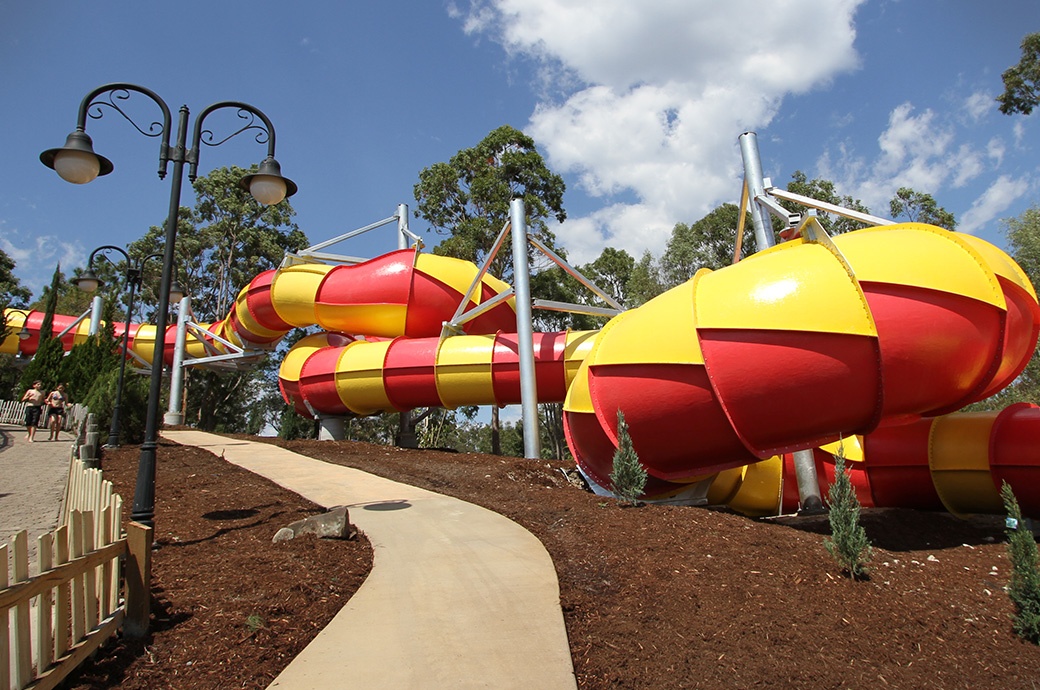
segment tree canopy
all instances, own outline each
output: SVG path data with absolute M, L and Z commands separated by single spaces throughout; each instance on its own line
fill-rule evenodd
M 890 212 L 894 219 L 904 216 L 911 222 L 927 223 L 950 230 L 955 230 L 956 224 L 954 214 L 939 206 L 931 194 L 917 192 L 909 187 L 900 187 L 890 202 Z
M 999 110 L 1006 115 L 1017 114 L 1029 115 L 1040 102 L 1040 32 L 1026 35 L 1021 44 L 1022 56 L 1018 64 L 1007 69 L 1002 75 L 1005 91 L 995 99 L 1000 103 Z
M 0 309 L 10 307 L 25 307 L 31 298 L 31 293 L 29 289 L 22 285 L 13 272 L 16 265 L 13 259 L 4 251 L 0 249 Z
M 563 206 L 564 180 L 547 167 L 532 138 L 507 124 L 491 132 L 474 147 L 460 150 L 447 162 L 437 163 L 421 171 L 413 192 L 417 203 L 416 216 L 429 222 L 438 233 L 448 235 L 434 249 L 434 253 L 468 260 L 480 264 L 487 259 L 501 230 L 509 219 L 512 199 L 524 199 L 528 235 L 539 238 L 548 248 L 556 250 L 555 237 L 548 225 L 550 217 L 561 223 L 567 218 Z M 493 274 L 510 282 L 513 272 L 513 254 L 507 247 L 495 255 L 490 267 Z M 571 291 L 575 288 L 536 276 L 532 283 L 532 294 L 537 297 L 553 298 L 538 292 L 547 289 Z M 492 407 L 491 451 L 498 454 L 501 450 L 498 408 Z M 553 316 L 543 316 L 552 322 Z M 533 253 L 528 245 L 529 258 Z
M 792 180 L 787 186 L 787 191 L 821 201 L 864 213 L 870 213 L 869 209 L 859 200 L 847 195 L 839 194 L 834 182 L 823 178 L 816 178 L 809 180 L 804 172 L 797 170 L 792 175 Z M 818 220 L 827 232 L 832 235 L 845 233 L 864 227 L 863 223 L 846 217 L 821 211 L 818 215 Z M 800 212 L 804 212 L 804 207 L 792 202 L 785 202 L 784 206 Z
M 550 217 L 561 223 L 567 218 L 563 204 L 564 180 L 548 168 L 537 150 L 533 139 L 510 126 L 504 125 L 491 132 L 474 147 L 461 150 L 447 162 L 437 163 L 421 171 L 413 193 L 418 204 L 414 215 L 429 222 L 438 233 L 449 235 L 433 250 L 437 253 L 481 263 L 492 249 L 494 241 L 509 218 L 511 200 L 520 197 L 525 201 L 528 232 L 551 247 L 555 246 L 555 237 L 547 225 Z M 492 267 L 493 273 L 508 281 L 512 273 L 511 251 L 498 253 Z
M 263 206 L 237 184 L 246 173 L 256 172 L 256 165 L 249 170 L 233 167 L 216 169 L 195 181 L 196 202 L 194 208 L 180 209 L 177 242 L 175 248 L 175 276 L 191 298 L 192 309 L 198 321 L 216 322 L 227 316 L 240 289 L 259 273 L 278 266 L 286 251 L 297 251 L 308 246 L 308 239 L 291 220 L 295 213 L 287 199 L 274 206 Z M 265 422 L 278 417 L 282 404 L 274 380 L 277 361 L 269 357 L 255 369 L 247 371 L 221 372 L 193 368 L 188 369 L 186 419 L 207 430 L 244 432 L 261 428 Z M 129 247 L 131 256 L 137 258 L 163 252 L 164 230 L 157 226 Z M 146 272 L 141 303 L 156 304 L 158 285 L 154 278 L 159 273 Z
M 717 270 L 733 263 L 737 227 L 739 222 L 739 209 L 737 205 L 728 203 L 714 209 L 701 219 L 689 225 L 682 223 L 676 224 L 660 261 L 661 274 L 664 285 L 670 288 L 689 280 L 701 268 Z M 747 256 L 755 251 L 755 235 L 746 227 L 742 243 L 742 255 Z

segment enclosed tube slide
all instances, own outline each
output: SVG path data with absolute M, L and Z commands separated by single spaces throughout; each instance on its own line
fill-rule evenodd
M 618 410 L 624 412 L 635 449 L 650 475 L 647 497 L 667 497 L 700 486 L 707 500 L 760 516 L 796 508 L 797 491 L 789 452 L 815 447 L 822 484 L 834 477 L 829 445 L 843 439 L 862 504 L 944 508 L 958 514 L 999 510 L 996 486 L 1008 479 L 1026 510 L 1040 511 L 1040 456 L 1031 450 L 1040 434 L 1040 407 L 1021 405 L 988 415 L 946 415 L 1007 386 L 1028 363 L 1040 330 L 1040 306 L 1026 275 L 1003 251 L 979 239 L 918 223 L 871 228 L 819 241 L 797 238 L 718 271 L 701 270 L 688 282 L 612 319 L 600 332 L 536 333 L 535 351 L 539 402 L 563 401 L 567 440 L 582 471 L 595 482 L 609 489 Z M 304 415 L 367 414 L 420 407 L 519 403 L 519 376 L 514 307 L 507 299 L 465 324 L 464 334 L 443 338 L 440 332 L 479 273 L 470 263 L 403 250 L 354 266 L 299 264 L 263 273 L 242 290 L 230 315 L 209 330 L 236 344 L 268 348 L 293 328 L 317 324 L 326 332 L 301 339 L 283 360 L 279 381 L 284 398 Z M 148 360 L 156 333 L 145 325 L 131 331 L 135 350 Z M 481 304 L 508 286 L 484 275 L 470 306 Z M 12 333 L 0 346 L 0 353 L 36 349 Z M 172 358 L 173 331 L 166 333 L 167 358 Z M 35 311 L 28 318 L 30 332 L 40 322 Z M 9 322 L 14 331 L 22 325 L 16 312 Z

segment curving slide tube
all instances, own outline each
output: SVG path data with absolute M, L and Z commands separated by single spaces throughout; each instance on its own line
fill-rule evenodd
M 718 271 L 701 270 L 690 281 L 612 319 L 601 331 L 535 334 L 537 388 L 540 402 L 563 402 L 566 438 L 582 472 L 595 483 L 609 489 L 618 410 L 624 412 L 635 449 L 651 477 L 645 493 L 649 499 L 691 494 L 757 516 L 796 510 L 798 495 L 790 452 L 814 448 L 823 489 L 833 478 L 832 454 L 842 442 L 862 505 L 945 509 L 956 514 L 1001 511 L 998 486 L 1007 479 L 1026 511 L 1040 516 L 1040 407 L 1020 404 L 995 413 L 950 414 L 1005 387 L 1020 374 L 1036 347 L 1040 318 L 1036 293 L 1021 269 L 1001 250 L 977 238 L 917 223 L 871 228 L 819 241 L 799 237 Z M 280 387 L 287 402 L 306 415 L 368 414 L 428 406 L 516 403 L 520 401 L 515 312 L 511 299 L 502 301 L 465 324 L 462 334 L 442 338 L 442 329 L 479 273 L 469 262 L 401 250 L 352 267 L 300 263 L 260 274 L 241 291 L 233 311 L 209 330 L 230 342 L 256 348 L 271 347 L 292 328 L 318 325 L 324 332 L 302 338 L 281 362 Z M 17 340 L 21 314 L 10 313 L 11 334 L 0 345 L 0 352 L 32 354 L 36 339 Z M 150 359 L 155 327 L 130 325 L 134 352 Z M 481 276 L 471 308 L 508 288 L 493 277 Z M 65 339 L 68 346 L 86 337 L 83 323 Z M 43 314 L 30 312 L 27 326 L 35 334 Z M 189 354 L 203 356 L 204 345 L 196 339 L 187 345 Z M 167 359 L 172 359 L 173 329 L 165 335 Z

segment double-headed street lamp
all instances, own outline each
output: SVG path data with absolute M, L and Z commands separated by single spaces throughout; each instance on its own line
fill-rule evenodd
M 124 389 L 125 369 L 129 343 L 130 323 L 133 313 L 135 293 L 141 286 L 144 265 L 149 259 L 162 258 L 162 254 L 152 254 L 145 257 L 135 266 L 127 252 L 118 246 L 106 245 L 93 250 L 89 258 L 86 271 L 70 281 L 85 292 L 93 292 L 104 283 L 93 272 L 95 259 L 99 253 L 106 257 L 108 252 L 115 251 L 124 256 L 127 266 L 125 278 L 128 292 L 126 319 L 124 325 L 123 342 L 117 386 L 116 399 L 113 410 L 109 436 L 106 445 L 112 447 L 118 447 L 121 416 L 121 406 Z M 169 300 L 178 303 L 183 296 L 183 291 L 175 281 L 170 288 Z
M 76 129 L 67 138 L 65 147 L 43 151 L 40 160 L 70 183 L 84 184 L 113 171 L 113 163 L 93 151 L 92 141 L 85 131 L 88 114 L 93 119 L 101 118 L 107 107 L 119 113 L 144 136 L 160 138 L 159 177 L 165 179 L 169 162 L 173 163 L 169 209 L 166 220 L 163 262 L 144 441 L 141 448 L 131 519 L 150 526 L 154 524 L 156 454 L 165 339 L 176 235 L 184 165 L 189 164 L 189 180 L 196 180 L 200 145 L 218 146 L 244 131 L 255 130 L 257 143 L 268 143 L 268 152 L 257 173 L 246 176 L 238 183 L 261 203 L 273 206 L 297 191 L 296 184 L 280 175 L 280 167 L 275 158 L 275 130 L 267 116 L 251 105 L 233 101 L 218 102 L 205 108 L 195 120 L 191 146 L 187 149 L 188 107 L 180 107 L 175 144 L 170 146 L 172 117 L 169 107 L 157 94 L 147 88 L 127 83 L 113 83 L 96 88 L 85 96 L 80 105 Z M 164 117 L 162 123 L 153 123 L 147 130 L 141 129 L 117 102 L 129 99 L 132 92 L 143 94 L 159 106 Z M 212 131 L 202 129 L 203 122 L 211 112 L 232 107 L 246 123 L 227 137 L 214 142 Z

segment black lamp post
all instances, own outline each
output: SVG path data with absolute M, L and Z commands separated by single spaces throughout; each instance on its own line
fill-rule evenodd
M 141 286 L 144 265 L 150 258 L 162 258 L 162 254 L 153 254 L 145 257 L 135 266 L 128 253 L 118 246 L 106 245 L 96 249 L 91 253 L 85 272 L 70 281 L 85 292 L 93 292 L 104 283 L 93 272 L 95 258 L 100 253 L 106 254 L 110 251 L 118 252 L 125 258 L 127 266 L 126 279 L 128 294 L 126 317 L 124 327 L 122 351 L 117 386 L 116 400 L 114 405 L 109 436 L 105 446 L 118 447 L 121 417 L 121 406 L 124 389 L 124 381 L 131 319 L 133 313 L 135 293 Z M 174 282 L 170 288 L 169 301 L 178 302 L 183 295 L 183 290 Z
M 17 313 L 23 316 L 22 328 L 17 332 L 17 336 L 22 342 L 32 337 L 27 325 L 28 319 L 28 313 L 22 310 L 14 308 L 8 308 L 4 310 L 3 317 L 3 329 L 6 333 L 6 330 L 8 323 L 9 314 L 13 313 Z
M 261 164 L 258 173 L 246 176 L 238 183 L 263 204 L 276 204 L 297 191 L 296 184 L 280 175 L 280 167 L 275 159 L 275 130 L 267 116 L 251 105 L 233 101 L 218 102 L 205 108 L 195 120 L 191 147 L 187 149 L 188 107 L 180 107 L 175 144 L 170 145 L 172 119 L 169 107 L 156 93 L 144 87 L 127 83 L 114 83 L 98 87 L 86 95 L 80 105 L 76 129 L 68 137 L 64 147 L 45 151 L 40 155 L 41 161 L 71 183 L 84 184 L 113 170 L 111 161 L 93 152 L 91 139 L 85 132 L 87 117 L 98 120 L 109 107 L 125 118 L 144 136 L 160 138 L 159 177 L 165 179 L 169 162 L 173 163 L 169 209 L 165 225 L 165 241 L 157 318 L 157 333 L 153 355 L 144 441 L 141 448 L 131 519 L 154 527 L 156 455 L 166 327 L 184 163 L 189 163 L 189 180 L 196 180 L 200 145 L 218 146 L 244 131 L 256 130 L 256 141 L 268 145 L 267 157 Z M 163 118 L 162 123 L 152 123 L 147 130 L 141 129 L 117 102 L 129 99 L 132 92 L 143 94 L 160 107 Z M 212 111 L 232 107 L 245 123 L 229 136 L 214 142 L 212 131 L 201 129 L 205 119 Z

